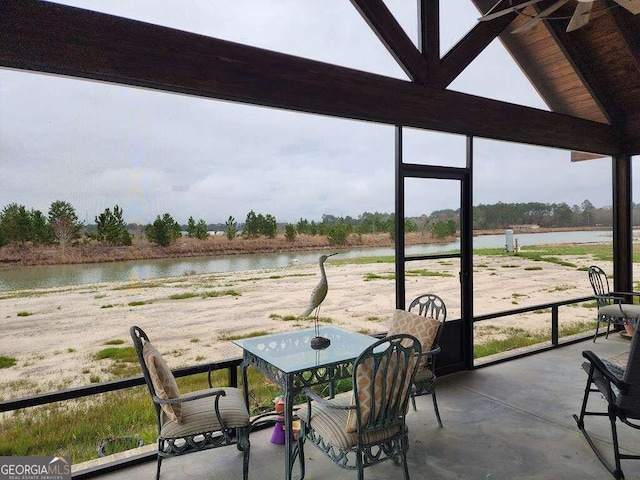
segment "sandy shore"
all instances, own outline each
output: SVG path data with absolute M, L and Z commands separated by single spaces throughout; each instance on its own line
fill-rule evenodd
M 241 356 L 241 350 L 227 338 L 259 331 L 269 333 L 312 326 L 312 321 L 296 319 L 306 307 L 311 290 L 319 279 L 317 265 L 291 266 L 286 268 L 218 274 L 190 275 L 138 283 L 105 283 L 66 288 L 0 293 L 0 355 L 17 358 L 16 366 L 0 369 L 0 384 L 4 399 L 113 379 L 112 360 L 97 360 L 93 357 L 111 340 L 124 340 L 123 346 L 131 345 L 129 326 L 138 325 L 146 331 L 172 367 L 176 367 Z M 477 257 L 474 264 L 475 315 L 494 312 L 592 294 L 586 272 L 578 269 L 594 262 L 587 256 L 566 258 L 578 268 L 511 257 Z M 321 317 L 330 317 L 333 324 L 369 333 L 386 331 L 395 307 L 395 291 L 392 264 L 341 265 L 329 261 L 326 265 L 330 291 L 322 307 Z M 460 318 L 459 263 L 456 259 L 412 264 L 408 267 L 407 300 L 426 292 L 437 293 L 446 301 L 450 319 Z M 492 324 L 503 327 L 514 326 L 535 330 L 550 326 L 550 312 L 507 317 Z M 562 307 L 560 322 L 593 321 L 595 309 L 581 307 Z M 197 294 L 191 298 L 171 299 L 172 295 Z M 611 264 L 598 262 L 606 271 L 611 272 Z M 481 340 L 484 331 L 476 329 L 476 338 Z M 212 292 L 223 293 L 218 297 L 206 296 Z

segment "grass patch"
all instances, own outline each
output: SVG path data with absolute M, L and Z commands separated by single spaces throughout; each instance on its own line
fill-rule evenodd
M 138 358 L 134 346 L 130 346 L 121 348 L 111 347 L 101 350 L 95 354 L 94 358 L 98 360 L 106 359 L 110 359 L 121 362 L 138 363 Z
M 136 289 L 147 288 L 156 288 L 162 286 L 162 282 L 134 282 L 132 283 L 115 287 L 111 290 L 117 291 L 122 290 Z
M 184 292 L 186 293 L 173 294 L 168 297 L 171 300 L 179 300 L 197 297 L 199 296 L 198 294 L 190 292 Z
M 19 317 L 24 317 L 29 316 L 34 314 L 31 312 L 25 311 L 21 311 L 17 313 L 18 318 Z
M 363 277 L 364 281 L 381 280 L 395 280 L 395 274 L 391 273 L 383 275 L 372 273 L 366 273 Z
M 474 358 L 480 358 L 534 345 L 551 341 L 551 329 L 549 328 L 535 331 L 531 331 L 517 327 L 494 327 L 494 330 L 489 333 L 485 333 L 485 335 L 505 335 L 505 338 L 497 339 L 491 339 L 483 343 L 474 345 Z M 575 323 L 564 325 L 559 327 L 559 337 L 568 336 L 589 331 L 594 329 L 594 322 L 573 322 Z
M 281 315 L 273 313 L 269 315 L 270 319 L 286 321 L 291 321 L 308 320 L 313 318 L 311 317 L 304 317 L 292 315 Z
M 218 338 L 223 341 L 231 341 L 262 336 L 270 334 L 271 332 L 263 330 L 251 332 L 244 334 L 221 334 Z
M 106 304 L 99 307 L 102 309 L 112 308 L 116 305 L 110 304 Z
M 125 343 L 124 340 L 120 339 L 115 339 L 113 340 L 109 340 L 103 343 L 103 345 L 121 345 Z
M 433 277 L 453 277 L 454 275 L 450 273 L 446 272 L 440 272 L 432 271 L 425 269 L 419 269 L 417 270 L 410 270 L 406 271 L 406 276 L 410 276 Z
M 126 304 L 129 306 L 141 306 L 151 302 L 143 301 L 133 301 Z
M 16 363 L 16 359 L 17 358 L 0 355 L 0 368 L 8 368 L 14 366 Z
M 527 271 L 538 271 L 543 270 L 543 268 L 539 266 L 533 266 L 529 267 L 525 267 L 524 270 Z
M 372 256 L 370 257 L 360 257 L 348 259 L 341 259 L 343 260 L 336 259 L 332 259 L 330 264 L 338 265 L 342 265 L 353 264 L 357 265 L 364 264 L 387 264 L 385 263 L 394 264 L 395 262 L 395 256 Z
M 188 292 L 173 294 L 168 297 L 171 300 L 179 300 L 199 297 L 202 298 L 213 298 L 223 296 L 241 296 L 241 293 L 235 290 L 224 290 L 222 291 L 209 291 L 202 293 Z
M 558 292 L 571 290 L 576 288 L 577 287 L 567 284 L 562 284 L 555 286 L 548 290 L 546 291 L 551 292 Z
M 241 293 L 237 291 L 233 290 L 224 290 L 222 291 L 209 291 L 205 292 L 202 294 L 202 298 L 213 298 L 223 296 L 241 296 Z
M 106 437 L 135 436 L 143 439 L 146 444 L 154 444 L 156 437 L 155 413 L 145 385 L 124 391 L 92 396 L 91 399 L 61 402 L 42 407 L 15 411 L 11 416 L 6 416 L 0 423 L 0 456 L 33 456 L 70 455 L 76 463 L 97 458 L 96 446 Z M 37 431 L 37 435 L 26 433 Z

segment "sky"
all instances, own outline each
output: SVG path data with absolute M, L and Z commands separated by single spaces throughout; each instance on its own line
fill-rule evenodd
M 230 215 L 242 223 L 249 211 L 274 215 L 279 222 L 295 222 L 301 218 L 319 221 L 323 214 L 357 217 L 364 212 L 394 212 L 394 130 L 391 126 L 298 113 L 56 76 L 0 68 L 0 209 L 12 202 L 47 213 L 52 201 L 64 200 L 75 206 L 79 219 L 90 224 L 106 208 L 123 207 L 126 222 L 148 223 L 167 212 L 181 224 L 191 217 L 211 223 L 224 222 Z M 63 3 L 406 80 L 404 73 L 347 0 L 134 0 L 60 0 Z M 477 139 L 474 144 L 474 204 L 529 202 L 580 204 L 587 198 L 597 207 L 611 205 L 611 158 L 571 163 L 569 151 Z M 548 109 L 497 39 L 478 57 L 448 89 L 542 109 Z M 465 166 L 465 137 L 405 128 L 405 162 L 439 165 Z M 415 216 L 442 209 L 459 208 L 459 184 L 454 181 L 409 179 L 406 184 L 406 215 Z M 474 26 L 479 15 L 470 0 L 441 1 L 441 47 L 442 55 Z M 415 43 L 417 37 L 416 0 L 386 0 L 386 4 Z

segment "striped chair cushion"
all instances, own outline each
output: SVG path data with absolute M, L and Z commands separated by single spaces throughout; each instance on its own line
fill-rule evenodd
M 215 414 L 215 395 L 191 401 L 182 401 L 182 422 L 178 424 L 163 414 L 162 417 L 161 436 L 165 438 L 177 438 L 200 433 L 222 430 Z M 247 425 L 249 421 L 249 417 L 242 394 L 237 388 L 228 387 L 219 389 L 225 391 L 226 395 L 220 398 L 218 406 L 226 428 L 235 428 Z M 200 393 L 207 390 L 203 390 L 192 394 Z
M 356 432 L 349 432 L 345 430 L 345 426 L 350 410 L 343 409 L 341 410 L 329 408 L 315 401 L 312 406 L 311 426 L 315 432 L 319 435 L 327 442 L 340 449 L 348 449 L 355 446 L 357 443 L 358 436 Z M 363 443 L 377 443 L 400 432 L 400 426 L 396 425 L 382 430 L 370 433 L 366 433 L 363 437 Z M 346 406 L 350 404 L 350 400 L 348 396 L 341 396 L 329 401 L 332 403 L 342 406 Z M 308 410 L 305 404 L 296 414 L 303 423 L 307 421 Z
M 143 358 L 147 367 L 156 394 L 159 398 L 164 399 L 176 398 L 180 397 L 180 392 L 174 376 L 162 356 L 150 341 L 146 341 L 143 346 Z M 179 404 L 161 404 L 162 411 L 166 415 L 174 422 L 181 423 L 181 405 Z

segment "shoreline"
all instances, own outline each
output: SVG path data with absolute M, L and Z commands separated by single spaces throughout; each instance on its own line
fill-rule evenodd
M 16 358 L 16 365 L 0 369 L 0 383 L 5 398 L 64 389 L 139 374 L 138 363 L 121 365 L 111 359 L 97 360 L 94 356 L 116 339 L 123 342 L 115 348 L 130 346 L 129 327 L 136 324 L 145 330 L 173 368 L 241 356 L 241 350 L 231 342 L 231 338 L 259 333 L 264 334 L 313 326 L 313 320 L 299 318 L 319 277 L 317 265 L 293 265 L 286 267 L 248 271 L 190 275 L 139 282 L 110 282 L 62 288 L 23 291 L 0 298 L 0 314 L 2 329 L 0 336 L 0 355 Z M 569 257 L 575 268 L 517 257 L 478 256 L 474 271 L 474 316 L 592 295 L 586 272 L 579 269 L 595 261 L 589 254 Z M 320 314 L 334 325 L 367 333 L 386 332 L 395 308 L 394 264 L 375 263 L 337 265 L 327 261 L 326 266 L 329 290 Z M 407 279 L 407 300 L 428 291 L 439 295 L 446 301 L 449 319 L 460 318 L 459 262 L 454 259 L 415 262 Z M 481 323 L 476 328 L 476 340 L 496 334 L 507 328 L 539 329 L 550 327 L 550 312 L 534 312 Z M 579 306 L 562 308 L 560 322 L 595 321 L 595 308 Z M 612 262 L 597 262 L 608 272 Z
M 53 246 L 14 245 L 0 247 L 0 271 L 4 268 L 46 265 L 86 264 L 170 258 L 188 258 L 214 256 L 305 251 L 329 249 L 374 248 L 394 247 L 395 242 L 388 233 L 350 235 L 345 245 L 332 245 L 326 236 L 299 235 L 294 241 L 288 241 L 281 235 L 273 239 L 264 238 L 248 239 L 238 237 L 230 241 L 223 236 L 211 236 L 206 241 L 184 237 L 167 247 L 161 247 L 138 239 L 132 247 L 109 246 L 90 241 L 86 241 L 64 248 Z M 449 237 L 442 239 L 433 239 L 429 234 L 411 233 L 406 235 L 405 245 L 433 245 L 450 243 L 459 237 Z M 513 229 L 515 235 L 537 233 L 602 230 L 604 227 L 567 227 L 565 228 L 527 228 Z M 504 234 L 505 230 L 482 230 L 474 231 L 474 236 L 480 236 Z

